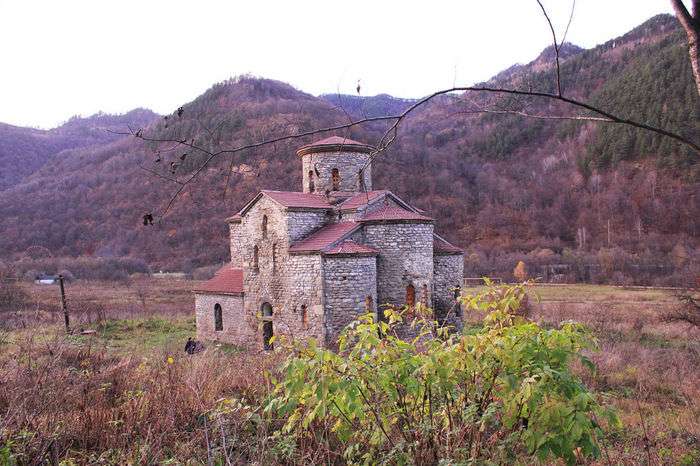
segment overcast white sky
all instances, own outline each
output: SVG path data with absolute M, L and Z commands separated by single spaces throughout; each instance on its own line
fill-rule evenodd
M 214 83 L 242 73 L 283 80 L 311 94 L 338 92 L 353 93 L 359 78 L 363 95 L 386 93 L 402 97 L 418 97 L 440 87 L 482 81 L 514 63 L 531 61 L 552 39 L 535 0 L 386 1 L 382 0 L 310 1 L 118 0 L 0 0 L 0 122 L 46 128 L 54 127 L 73 115 L 90 115 L 100 110 L 120 114 L 136 107 L 145 107 L 164 114 L 197 97 Z M 568 40 L 588 48 L 624 33 L 657 13 L 671 12 L 669 0 L 578 0 Z M 561 34 L 568 20 L 570 0 L 545 0 L 545 4 Z

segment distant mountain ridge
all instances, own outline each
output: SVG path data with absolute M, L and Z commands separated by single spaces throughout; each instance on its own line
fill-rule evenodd
M 76 116 L 71 118 L 65 123 L 55 128 L 48 130 L 21 127 L 0 123 L 0 190 L 8 188 L 22 182 L 27 177 L 43 166 L 51 157 L 64 150 L 100 145 L 119 139 L 121 137 L 106 130 L 123 131 L 127 126 L 140 127 L 145 126 L 158 119 L 158 115 L 148 109 L 135 109 L 122 115 L 112 115 L 100 113 L 85 118 Z
M 373 166 L 374 185 L 413 200 L 418 207 L 437 214 L 439 228 L 450 241 L 466 248 L 471 265 L 509 263 L 514 255 L 546 250 L 561 257 L 610 249 L 654 261 L 670 260 L 672 249 L 681 247 L 694 252 L 700 245 L 700 163 L 683 148 L 668 140 L 618 127 L 566 121 L 555 122 L 474 111 L 474 104 L 511 103 L 503 97 L 474 94 L 445 96 L 426 105 L 402 123 L 396 142 Z M 92 131 L 66 125 L 65 131 L 89 136 L 75 136 L 73 148 L 39 144 L 54 137 L 27 128 L 0 133 L 0 166 L 15 167 L 22 160 L 36 158 L 39 162 L 23 175 L 11 177 L 0 189 L 0 257 L 17 258 L 31 245 L 44 245 L 55 255 L 129 256 L 143 259 L 159 268 L 180 270 L 227 260 L 226 226 L 223 221 L 261 189 L 298 190 L 302 179 L 295 148 L 330 134 L 288 141 L 215 159 L 181 195 L 163 221 L 144 228 L 140 218 L 148 211 L 157 214 L 166 204 L 177 185 L 146 170 L 184 179 L 205 159 L 205 155 L 183 150 L 170 151 L 130 138 L 91 139 Z M 692 80 L 682 33 L 672 17 L 667 15 L 653 18 L 623 36 L 591 49 L 563 47 L 562 80 L 566 93 L 700 139 L 700 100 L 692 91 Z M 381 95 L 371 97 L 330 94 L 316 97 L 279 81 L 241 76 L 215 85 L 166 119 L 146 113 L 130 123 L 156 138 L 186 139 L 213 150 L 236 147 L 270 138 L 341 124 L 364 117 L 399 113 L 415 100 Z M 548 50 L 530 63 L 516 66 L 492 78 L 491 83 L 512 88 L 524 86 L 551 92 L 555 87 Z M 373 144 L 384 133 L 387 124 L 374 122 L 336 133 Z M 547 100 L 527 102 L 529 112 L 556 115 L 570 114 L 572 110 Z M 25 148 L 10 155 L 1 148 L 14 145 Z

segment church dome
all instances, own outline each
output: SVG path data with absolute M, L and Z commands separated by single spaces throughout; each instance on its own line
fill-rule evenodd
M 336 136 L 332 136 L 303 146 L 297 151 L 297 155 L 301 156 L 312 153 L 333 152 L 342 152 L 371 153 L 375 148 L 369 145 L 347 138 Z

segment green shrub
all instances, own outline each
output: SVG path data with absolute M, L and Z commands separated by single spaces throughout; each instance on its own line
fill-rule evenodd
M 396 308 L 385 310 L 386 322 L 376 322 L 372 314 L 362 315 L 340 335 L 338 352 L 318 347 L 313 341 L 306 344 L 295 343 L 271 397 L 265 408 L 267 413 L 282 416 L 285 421 L 281 434 L 295 436 L 300 443 L 310 438 L 324 438 L 351 463 L 435 464 L 439 462 L 506 461 L 524 457 L 561 458 L 570 464 L 582 457 L 599 457 L 598 439 L 603 433 L 596 419 L 603 414 L 610 421 L 617 422 L 615 416 L 600 406 L 592 394 L 569 369 L 575 359 L 593 369 L 591 362 L 581 352 L 596 343 L 581 325 L 566 322 L 556 329 L 547 330 L 516 315 L 525 294 L 523 286 L 488 288 L 483 294 L 464 298 L 464 305 L 486 313 L 482 328 L 467 334 L 451 333 L 424 316 L 404 322 L 405 314 Z M 410 324 L 417 332 L 417 336 L 408 342 L 397 336 Z

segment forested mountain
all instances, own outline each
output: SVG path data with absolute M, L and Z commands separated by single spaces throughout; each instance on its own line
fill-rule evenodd
M 324 94 L 319 97 L 331 103 L 354 118 L 368 118 L 391 115 L 396 115 L 400 113 L 407 107 L 417 101 L 414 99 L 403 99 L 384 94 L 368 97 L 364 97 L 357 95 L 335 94 Z
M 115 140 L 120 137 L 105 130 L 123 131 L 128 126 L 140 127 L 149 124 L 159 117 L 147 109 L 136 109 L 123 115 L 97 114 L 87 118 L 73 117 L 64 124 L 51 130 L 43 130 L 19 127 L 0 123 L 0 190 L 8 188 L 21 182 L 26 177 L 38 169 L 54 155 L 63 150 L 99 145 Z
M 377 159 L 373 172 L 375 187 L 388 188 L 435 215 L 438 228 L 451 240 L 467 249 L 467 273 L 508 273 L 521 258 L 537 273 L 543 264 L 595 264 L 596 280 L 683 283 L 700 273 L 700 158 L 674 142 L 622 127 L 588 122 L 556 121 L 480 111 L 485 107 L 561 116 L 577 112 L 547 100 L 526 100 L 476 94 L 445 96 L 424 106 L 404 122 L 395 144 Z M 187 269 L 228 259 L 225 218 L 235 212 L 260 189 L 300 189 L 301 171 L 295 148 L 329 135 L 293 140 L 215 159 L 175 202 L 163 221 L 144 227 L 141 216 L 164 208 L 177 185 L 150 172 L 185 179 L 203 160 L 205 155 L 123 138 L 88 147 L 74 146 L 55 155 L 35 142 L 43 133 L 25 129 L 0 134 L 0 147 L 28 147 L 9 156 L 0 149 L 0 166 L 16 166 L 19 152 L 42 162 L 0 190 L 0 256 L 17 259 L 29 246 L 43 245 L 57 256 L 141 257 L 156 268 Z M 626 116 L 660 125 L 700 140 L 700 101 L 694 92 L 684 38 L 674 18 L 664 15 L 653 18 L 629 33 L 588 51 L 567 44 L 561 57 L 564 92 Z M 146 117 L 141 123 L 144 134 L 155 138 L 188 139 L 212 149 L 234 147 L 268 138 L 344 123 L 353 118 L 399 113 L 414 101 L 386 96 L 365 97 L 337 95 L 313 96 L 276 81 L 244 77 L 217 84 L 182 109 L 149 125 Z M 555 85 L 549 49 L 531 63 L 514 66 L 494 77 L 488 85 L 553 91 Z M 341 133 L 359 141 L 376 142 L 386 128 L 386 123 L 372 123 Z

